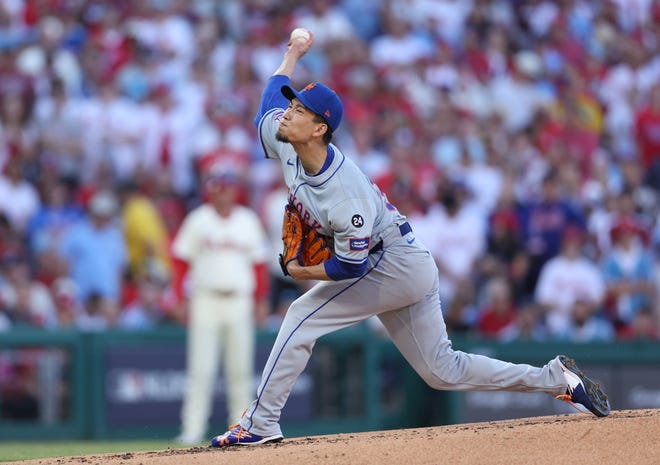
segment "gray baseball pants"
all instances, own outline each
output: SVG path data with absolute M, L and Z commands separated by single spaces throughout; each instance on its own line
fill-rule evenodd
M 554 395 L 565 393 L 567 385 L 557 357 L 541 368 L 523 364 L 514 364 L 486 357 L 453 350 L 447 334 L 438 293 L 438 271 L 430 252 L 413 240 L 412 233 L 402 238 L 397 227 L 392 227 L 383 238 L 383 250 L 370 255 L 367 274 L 353 280 L 319 283 L 292 303 L 284 319 L 262 375 L 256 398 L 250 405 L 240 422 L 244 429 L 261 436 L 271 436 L 281 434 L 279 422 L 280 414 L 296 380 L 307 364 L 316 340 L 323 335 L 358 323 L 374 315 L 378 316 L 399 351 L 428 385 L 437 390 L 545 392 Z

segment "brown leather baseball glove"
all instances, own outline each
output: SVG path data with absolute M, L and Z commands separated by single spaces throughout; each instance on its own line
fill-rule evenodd
M 305 223 L 297 209 L 292 204 L 286 204 L 283 221 L 282 232 L 283 250 L 279 257 L 280 265 L 284 274 L 288 276 L 287 266 L 292 260 L 296 260 L 301 266 L 313 266 L 324 262 L 332 256 L 332 251 L 328 245 L 326 237 L 320 234 Z

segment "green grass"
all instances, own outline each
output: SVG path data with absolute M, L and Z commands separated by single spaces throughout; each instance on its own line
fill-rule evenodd
M 53 457 L 86 455 L 108 453 L 117 453 L 133 451 L 158 450 L 164 450 L 170 448 L 178 448 L 185 447 L 172 441 L 160 440 L 143 440 L 139 441 L 54 441 L 4 442 L 0 441 L 0 462 L 4 462 Z

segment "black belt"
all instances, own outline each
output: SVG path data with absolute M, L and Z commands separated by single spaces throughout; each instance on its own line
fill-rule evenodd
M 400 233 L 402 237 L 411 232 L 412 232 L 412 228 L 408 222 L 406 222 L 398 226 Z M 369 254 L 372 254 L 381 251 L 383 248 L 383 240 L 381 239 L 380 241 L 369 250 Z

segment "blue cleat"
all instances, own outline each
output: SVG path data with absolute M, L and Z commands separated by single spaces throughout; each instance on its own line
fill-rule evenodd
M 256 445 L 270 443 L 281 442 L 284 436 L 278 435 L 264 437 L 251 433 L 244 429 L 238 424 L 230 426 L 230 430 L 221 435 L 212 438 L 211 445 L 213 447 L 226 447 L 235 445 L 244 446 Z
M 601 417 L 609 416 L 610 410 L 610 405 L 607 396 L 601 389 L 599 384 L 595 383 L 586 376 L 577 366 L 573 360 L 562 354 L 558 359 L 561 363 L 563 372 L 568 385 L 566 393 L 558 396 L 557 398 L 573 404 L 579 404 L 583 406 L 596 416 Z

